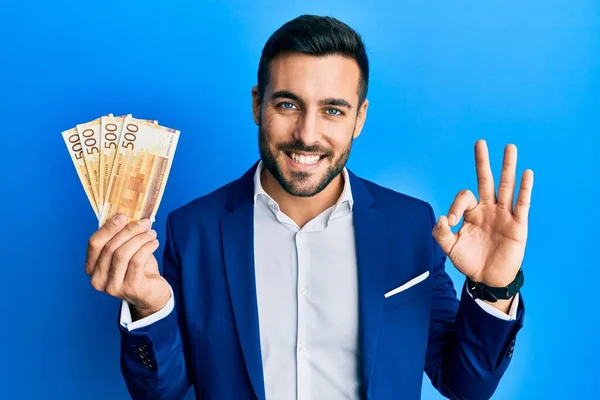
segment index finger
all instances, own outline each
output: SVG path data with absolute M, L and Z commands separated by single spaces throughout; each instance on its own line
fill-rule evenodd
M 494 180 L 492 174 L 490 166 L 488 149 L 485 140 L 478 140 L 475 145 L 475 155 L 478 191 L 480 202 L 484 204 L 495 204 L 496 200 Z
M 118 214 L 109 220 L 90 237 L 88 243 L 85 266 L 85 270 L 86 274 L 91 275 L 102 250 L 103 250 L 105 244 L 124 228 L 127 217 L 123 214 Z

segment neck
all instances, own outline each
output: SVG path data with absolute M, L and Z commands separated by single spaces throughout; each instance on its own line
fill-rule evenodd
M 281 210 L 297 224 L 301 228 L 308 222 L 336 203 L 341 195 L 344 187 L 344 180 L 342 172 L 332 180 L 327 187 L 317 194 L 311 197 L 304 197 L 294 196 L 285 191 L 269 171 L 265 168 L 261 173 L 261 184 L 266 193 L 274 199 L 278 204 Z

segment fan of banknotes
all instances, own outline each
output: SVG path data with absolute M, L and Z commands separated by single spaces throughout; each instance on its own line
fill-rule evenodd
M 178 130 L 160 126 L 157 121 L 132 118 L 131 114 L 120 116 L 109 114 L 62 132 L 62 136 L 67 147 L 79 178 L 100 226 L 117 213 L 124 213 L 131 221 L 148 218 L 153 222 L 164 192 L 180 133 Z

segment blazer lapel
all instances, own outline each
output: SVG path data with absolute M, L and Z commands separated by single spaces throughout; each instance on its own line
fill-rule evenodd
M 357 259 L 359 295 L 359 327 L 360 347 L 362 358 L 362 374 L 365 392 L 368 398 L 370 382 L 377 355 L 379 331 L 383 308 L 387 245 L 386 224 L 382 213 L 375 206 L 374 200 L 364 183 L 355 175 L 349 171 L 351 185 L 354 202 L 353 213 Z
M 254 216 L 253 193 L 254 189 L 253 176 L 257 163 L 238 182 L 231 192 L 227 206 L 230 212 L 221 216 L 221 234 L 227 278 L 236 326 L 243 355 L 249 378 L 257 398 L 261 400 L 265 399 L 264 379 L 263 374 L 257 301 L 255 280 L 254 257 L 254 234 L 253 230 Z

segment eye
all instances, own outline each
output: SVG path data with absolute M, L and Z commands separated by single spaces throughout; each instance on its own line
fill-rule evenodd
M 335 116 L 343 115 L 343 113 L 341 110 L 334 108 L 328 108 L 326 111 L 328 115 Z
M 281 107 L 285 109 L 294 109 L 292 108 L 296 106 L 293 103 L 289 102 L 281 102 L 283 103 L 279 103 L 279 107 Z

